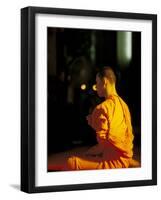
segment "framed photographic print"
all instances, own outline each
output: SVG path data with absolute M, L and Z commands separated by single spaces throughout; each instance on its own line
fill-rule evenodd
M 28 193 L 94 189 L 153 185 L 157 185 L 157 14 L 127 13 L 103 11 L 37 7 L 27 7 L 21 9 L 21 190 Z

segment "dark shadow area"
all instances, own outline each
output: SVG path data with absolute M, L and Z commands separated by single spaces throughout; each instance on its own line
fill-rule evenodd
M 10 184 L 11 187 L 17 190 L 20 190 L 20 185 L 16 184 Z

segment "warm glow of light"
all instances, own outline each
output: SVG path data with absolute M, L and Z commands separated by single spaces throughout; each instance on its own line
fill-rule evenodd
M 92 88 L 95 92 L 97 90 L 96 85 L 95 83 L 92 87 Z
M 81 86 L 81 90 L 85 90 L 86 88 L 86 84 L 82 84 Z

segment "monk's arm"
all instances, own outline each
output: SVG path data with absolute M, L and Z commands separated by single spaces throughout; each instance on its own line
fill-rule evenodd
M 102 152 L 104 150 L 106 143 L 107 139 L 108 125 L 107 118 L 107 114 L 104 107 L 100 106 L 99 106 L 97 107 L 96 107 L 92 114 L 88 118 L 88 123 L 96 132 L 96 137 L 98 144 L 94 146 L 94 147 L 90 149 L 90 152 Z

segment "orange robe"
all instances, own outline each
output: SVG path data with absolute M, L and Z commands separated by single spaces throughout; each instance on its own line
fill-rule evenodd
M 96 106 L 96 107 L 92 113 L 88 118 L 88 122 L 91 127 L 95 130 L 98 144 L 91 148 L 81 156 L 74 155 L 68 158 L 67 163 L 66 170 L 77 170 L 96 169 L 100 169 L 123 168 L 128 168 L 133 154 L 133 140 L 134 138 L 132 130 L 131 119 L 130 113 L 127 104 L 123 101 L 121 97 L 115 95 L 111 95 L 107 100 Z

